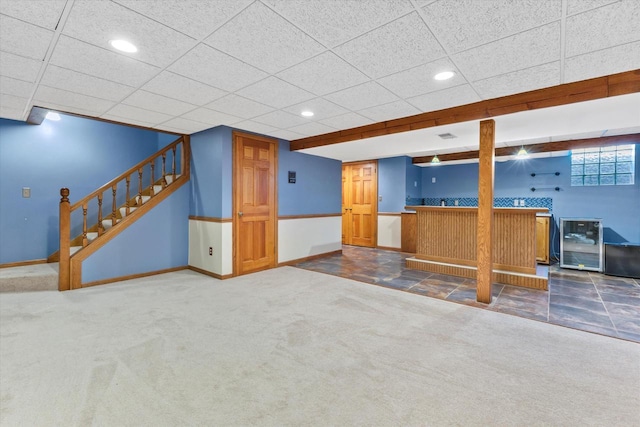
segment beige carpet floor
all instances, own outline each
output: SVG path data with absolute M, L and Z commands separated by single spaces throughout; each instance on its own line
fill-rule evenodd
M 44 291 L 0 294 L 0 426 L 242 426 L 249 425 L 388 426 L 439 425 L 518 426 L 640 426 L 640 344 L 620 340 L 289 267 L 285 267 L 223 281 L 184 271 L 63 293 Z

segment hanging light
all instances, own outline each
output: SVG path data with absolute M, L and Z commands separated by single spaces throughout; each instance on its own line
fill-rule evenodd
M 523 146 L 522 145 L 516 156 L 517 159 L 525 159 L 529 157 L 529 154 Z
M 439 164 L 440 162 L 440 160 L 436 154 L 432 159 L 431 162 L 431 164 Z

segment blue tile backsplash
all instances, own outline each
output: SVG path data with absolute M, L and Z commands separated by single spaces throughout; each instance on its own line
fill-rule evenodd
M 464 197 L 453 198 L 447 197 L 432 197 L 423 199 L 413 198 L 407 200 L 407 205 L 416 205 L 437 206 L 441 205 L 441 201 L 444 200 L 446 206 L 455 206 L 455 202 L 458 201 L 458 206 L 465 207 L 478 207 L 478 198 Z M 494 207 L 514 207 L 514 198 L 519 201 L 524 200 L 524 207 L 547 208 L 551 214 L 553 206 L 553 199 L 548 197 L 503 197 L 494 199 Z M 521 207 L 519 203 L 518 207 Z

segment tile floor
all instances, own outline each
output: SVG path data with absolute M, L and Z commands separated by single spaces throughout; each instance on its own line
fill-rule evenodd
M 343 253 L 295 264 L 300 268 L 321 272 L 422 295 L 559 325 L 632 341 L 640 342 L 640 280 L 608 276 L 598 273 L 566 269 L 560 269 L 556 264 L 550 267 L 549 291 L 544 291 L 499 284 L 493 286 L 493 300 L 491 304 L 476 302 L 475 280 L 420 271 L 406 268 L 404 261 L 410 254 L 392 251 L 343 245 Z

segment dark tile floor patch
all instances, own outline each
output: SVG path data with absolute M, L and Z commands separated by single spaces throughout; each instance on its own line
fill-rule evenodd
M 557 265 L 550 266 L 549 291 L 544 291 L 499 284 L 492 285 L 492 304 L 477 303 L 475 280 L 415 270 L 406 267 L 405 259 L 413 255 L 399 252 L 343 245 L 343 253 L 300 263 L 296 267 L 338 276 L 411 293 L 477 307 L 507 314 L 628 340 L 640 343 L 640 279 L 607 276 L 596 272 L 562 269 Z

